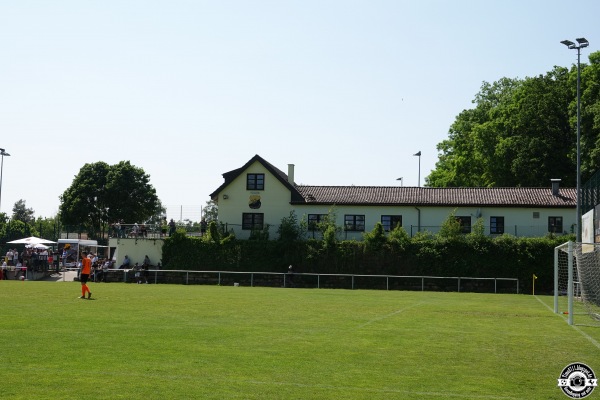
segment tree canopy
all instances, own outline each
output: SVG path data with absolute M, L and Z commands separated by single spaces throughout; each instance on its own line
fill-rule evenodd
M 93 236 L 100 232 L 102 224 L 117 221 L 124 221 L 125 223 L 144 222 L 160 213 L 161 204 L 156 194 L 156 190 L 150 183 L 150 177 L 141 168 L 131 165 L 129 161 L 123 161 L 111 166 L 104 162 L 98 162 L 91 164 L 86 164 L 82 167 L 70 186 L 60 197 L 61 203 L 59 208 L 61 222 L 66 225 L 83 227 Z
M 443 187 L 501 187 L 524 186 L 535 187 L 548 186 L 551 178 L 560 178 L 567 186 L 576 186 L 576 94 L 577 66 L 570 68 L 555 67 L 544 75 L 522 79 L 502 78 L 492 84 L 485 82 L 473 101 L 475 108 L 461 111 L 449 131 L 449 137 L 438 145 L 439 158 L 435 169 L 426 179 L 426 186 Z M 590 64 L 581 64 L 581 168 L 583 180 L 589 178 L 600 166 L 600 51 L 589 55 Z
M 21 221 L 26 224 L 30 224 L 36 220 L 34 216 L 35 212 L 32 208 L 27 208 L 25 200 L 21 199 L 15 203 L 13 207 L 13 211 L 12 220 L 16 220 Z

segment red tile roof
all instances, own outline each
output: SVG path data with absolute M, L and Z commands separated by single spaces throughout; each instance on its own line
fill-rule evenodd
M 305 201 L 292 201 L 292 204 L 329 204 L 366 205 L 455 206 L 487 206 L 520 207 L 557 207 L 576 208 L 576 188 L 561 188 L 558 196 L 553 195 L 550 187 L 544 188 L 522 188 L 518 187 L 510 188 L 440 188 L 418 187 L 382 187 L 360 186 L 295 186 Z
M 551 187 L 533 188 L 512 187 L 506 188 L 485 188 L 481 187 L 443 188 L 415 187 L 338 186 L 316 186 L 298 185 L 289 183 L 287 175 L 257 154 L 242 167 L 223 174 L 224 183 L 210 195 L 212 199 L 217 199 L 218 194 L 238 176 L 242 174 L 252 163 L 258 161 L 284 185 L 291 191 L 291 204 L 298 205 L 304 204 L 345 205 L 389 205 L 412 206 L 477 206 L 574 208 L 576 207 L 576 188 L 560 188 L 559 195 L 553 195 Z

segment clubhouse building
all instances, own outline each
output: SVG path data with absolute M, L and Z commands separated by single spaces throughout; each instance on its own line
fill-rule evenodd
M 387 231 L 399 224 L 412 236 L 420 232 L 436 233 L 452 212 L 460 222 L 464 233 L 469 233 L 477 218 L 482 218 L 486 235 L 544 236 L 549 233 L 562 234 L 574 232 L 576 221 L 576 188 L 560 188 L 560 179 L 552 179 L 548 187 L 542 188 L 513 187 L 509 188 L 441 188 L 386 186 L 319 186 L 297 185 L 294 180 L 294 165 L 289 163 L 287 174 L 256 154 L 241 167 L 223 174 L 224 183 L 209 196 L 218 204 L 218 220 L 239 239 L 248 239 L 252 231 L 268 228 L 270 240 L 277 238 L 277 230 L 283 218 L 287 218 L 293 210 L 299 222 L 302 218 L 308 223 L 309 235 L 319 237 L 314 225 L 323 220 L 330 212 L 336 216 L 336 225 L 342 227 L 342 239 L 361 239 L 364 232 L 371 231 L 379 221 Z

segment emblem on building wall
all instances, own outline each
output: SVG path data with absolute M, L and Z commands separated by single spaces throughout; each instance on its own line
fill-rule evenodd
M 261 199 L 260 195 L 250 195 L 249 198 L 249 207 L 252 209 L 259 209 L 261 206 Z

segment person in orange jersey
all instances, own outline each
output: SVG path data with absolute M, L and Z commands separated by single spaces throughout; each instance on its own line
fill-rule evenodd
M 87 299 L 91 299 L 92 294 L 87 286 L 87 282 L 91 273 L 92 260 L 88 256 L 86 252 L 82 253 L 80 280 L 82 293 L 81 299 L 86 299 L 86 291 L 87 293 Z

